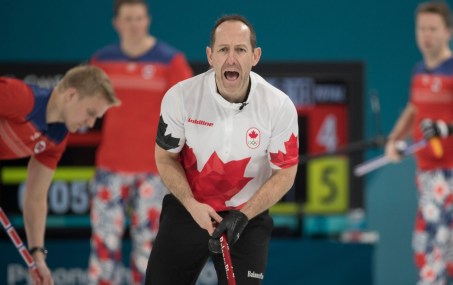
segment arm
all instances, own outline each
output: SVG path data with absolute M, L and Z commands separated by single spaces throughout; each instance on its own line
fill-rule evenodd
M 193 76 L 193 72 L 190 66 L 185 57 L 182 53 L 178 53 L 173 59 L 171 63 L 171 70 L 169 73 L 169 87 L 170 87 L 181 81 L 191 77 Z
M 217 227 L 208 243 L 209 250 L 213 253 L 221 253 L 221 246 L 219 238 L 225 231 L 227 235 L 228 244 L 233 245 L 239 238 L 242 232 L 248 224 L 248 221 L 269 208 L 281 199 L 281 198 L 291 187 L 293 185 L 297 170 L 297 164 L 287 168 L 276 170 L 274 170 L 271 176 L 263 185 L 249 200 L 240 211 L 235 210 L 231 211 Z
M 44 245 L 45 226 L 47 211 L 47 193 L 54 173 L 53 169 L 48 168 L 32 157 L 29 162 L 28 167 L 28 171 L 25 194 L 24 197 L 24 220 L 28 246 L 31 248 L 36 246 L 43 247 Z M 43 279 L 43 284 L 53 284 L 52 278 L 49 270 L 45 262 L 45 256 L 40 252 L 34 252 L 33 258 Z M 34 280 L 36 278 L 32 276 Z
M 415 117 L 416 108 L 410 102 L 406 107 L 403 112 L 400 116 L 395 125 L 388 138 L 387 145 L 386 143 L 385 152 L 386 156 L 390 158 L 390 160 L 395 161 L 399 161 L 401 158 L 400 154 L 399 154 L 396 146 L 396 142 L 400 140 L 404 140 L 406 138 L 411 134 L 414 123 Z
M 228 242 L 231 246 L 239 239 L 249 220 L 268 209 L 273 205 L 280 200 L 283 195 L 288 192 L 294 182 L 297 170 L 298 160 L 298 139 L 296 134 L 298 134 L 297 113 L 295 107 L 288 98 L 282 105 L 282 107 L 275 117 L 275 121 L 273 130 L 267 150 L 270 165 L 273 169 L 271 175 L 244 205 L 239 211 L 235 210 L 230 211 L 223 219 L 214 232 L 209 242 L 209 248 L 212 253 L 221 253 L 219 237 L 226 232 Z
M 214 230 L 212 219 L 213 219 L 219 223 L 222 219 L 213 208 L 206 204 L 199 203 L 193 196 L 192 192 L 189 185 L 183 168 L 179 161 L 179 153 L 172 153 L 163 149 L 156 143 L 155 154 L 156 163 L 160 175 L 163 181 L 169 190 L 183 205 L 188 211 L 200 227 L 207 230 L 211 235 Z
M 274 125 L 268 148 L 269 162 L 273 169 L 270 177 L 246 203 L 240 210 L 250 219 L 266 210 L 279 201 L 284 194 L 288 192 L 294 182 L 297 170 L 298 154 L 298 141 L 297 137 L 298 131 L 298 117 L 294 104 L 287 98 L 282 104 L 280 109 L 276 116 Z M 280 152 L 281 156 L 277 155 Z
M 268 209 L 276 203 L 288 192 L 292 185 L 293 185 L 297 170 L 297 164 L 288 168 L 277 170 L 273 170 L 272 176 L 268 180 L 251 198 L 244 206 L 241 210 L 247 217 L 249 220 L 264 211 Z
M 29 113 L 33 108 L 33 95 L 31 91 L 27 85 L 21 81 L 16 79 L 0 77 L 0 117 L 8 120 L 11 119 L 15 120 L 21 119 Z
M 155 158 L 158 171 L 161 178 L 168 189 L 182 204 L 187 210 L 198 225 L 212 234 L 214 228 L 212 220 L 220 222 L 222 219 L 211 206 L 198 202 L 194 197 L 181 162 L 179 153 L 185 143 L 184 124 L 184 112 L 178 85 L 171 88 L 166 94 L 163 99 L 161 107 L 161 116 L 157 134 L 155 152 Z

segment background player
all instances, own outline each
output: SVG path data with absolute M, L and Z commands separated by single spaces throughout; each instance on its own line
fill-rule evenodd
M 453 60 L 449 42 L 451 38 L 452 26 L 451 11 L 445 2 L 435 1 L 420 4 L 416 11 L 416 32 L 417 44 L 423 56 L 423 61 L 416 65 L 413 73 L 410 100 L 391 133 L 386 148 L 386 155 L 395 162 L 401 158 L 396 148 L 396 142 L 404 139 L 411 134 L 416 142 L 422 138 L 431 139 L 435 136 L 447 137 L 451 132 L 451 127 L 447 124 L 453 122 Z M 453 266 L 451 252 L 453 250 L 451 242 L 453 219 L 453 138 L 449 137 L 441 141 L 444 153 L 442 157 L 437 157 L 431 148 L 426 148 L 416 153 L 416 160 L 418 169 L 416 178 L 419 191 L 418 208 L 413 239 L 413 249 L 415 253 L 415 262 L 419 269 L 419 285 L 430 284 L 446 284 L 447 272 L 453 273 Z
M 158 176 L 154 155 L 154 149 L 160 110 L 160 105 L 165 92 L 174 84 L 191 76 L 192 72 L 183 54 L 164 42 L 148 33 L 151 20 L 146 3 L 142 0 L 116 0 L 114 6 L 114 15 L 113 24 L 121 43 L 107 46 L 96 52 L 92 59 L 92 64 L 102 68 L 112 80 L 115 90 L 122 102 L 121 107 L 107 113 L 102 125 L 102 140 L 97 152 L 95 186 L 91 209 L 92 233 L 89 278 L 91 284 L 117 284 L 119 280 L 119 267 L 121 259 L 121 247 L 125 226 L 126 214 L 130 217 L 130 233 L 132 244 L 130 264 L 133 284 L 142 284 L 148 259 L 159 225 L 159 218 L 163 196 L 168 192 Z

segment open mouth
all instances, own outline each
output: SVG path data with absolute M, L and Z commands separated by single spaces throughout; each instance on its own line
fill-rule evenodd
M 234 71 L 225 71 L 224 73 L 224 77 L 229 81 L 233 81 L 237 79 L 239 77 L 239 73 Z

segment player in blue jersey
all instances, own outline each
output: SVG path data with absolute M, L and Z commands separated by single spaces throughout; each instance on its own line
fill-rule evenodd
M 413 236 L 413 247 L 415 258 L 415 262 L 419 270 L 418 285 L 436 285 L 447 284 L 447 275 L 453 276 L 453 244 L 453 139 L 452 135 L 453 113 L 453 55 L 449 45 L 451 39 L 453 25 L 451 11 L 447 4 L 441 1 L 424 2 L 418 6 L 416 13 L 416 32 L 417 44 L 423 56 L 423 61 L 416 65 L 412 76 L 411 95 L 408 104 L 395 125 L 389 137 L 386 147 L 386 155 L 391 159 L 396 161 L 401 158 L 396 148 L 397 141 L 406 139 L 411 136 L 415 141 L 426 139 L 431 141 L 431 147 L 426 147 L 416 153 L 417 172 L 416 179 L 418 190 L 418 207 Z M 432 142 L 441 144 L 443 151 L 443 155 L 436 153 L 432 147 Z
M 13 159 L 29 157 L 26 187 L 23 204 L 24 220 L 29 250 L 36 264 L 42 280 L 33 272 L 31 277 L 36 285 L 52 285 L 53 281 L 45 260 L 46 253 L 44 240 L 45 226 L 47 211 L 47 194 L 55 169 L 62 154 L 65 150 L 68 132 L 74 132 L 81 128 L 92 127 L 96 119 L 100 117 L 112 106 L 118 104 L 111 82 L 105 73 L 99 68 L 88 66 L 80 66 L 69 70 L 63 78 L 53 90 L 46 89 L 27 84 L 20 80 L 8 78 L 0 78 L 0 160 Z

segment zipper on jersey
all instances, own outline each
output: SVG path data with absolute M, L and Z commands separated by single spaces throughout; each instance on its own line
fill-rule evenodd
M 224 153 L 225 157 L 229 157 L 231 153 L 232 148 L 233 130 L 234 120 L 235 110 L 230 110 L 230 112 L 228 112 L 227 117 L 225 121 L 225 127 L 224 146 Z

